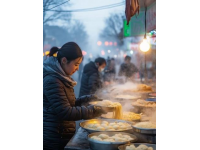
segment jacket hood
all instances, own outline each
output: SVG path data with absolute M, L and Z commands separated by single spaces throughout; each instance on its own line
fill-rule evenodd
M 43 63 L 43 78 L 48 75 L 50 75 L 58 78 L 65 83 L 67 83 L 72 86 L 74 87 L 77 83 L 77 82 L 72 79 L 69 75 L 66 75 L 66 74 L 61 67 L 59 62 L 58 61 L 56 57 L 50 57 L 46 59 Z

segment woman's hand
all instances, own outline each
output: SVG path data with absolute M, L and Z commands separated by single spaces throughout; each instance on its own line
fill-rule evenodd
M 101 108 L 103 107 L 95 106 L 94 107 L 94 113 L 95 117 L 99 117 L 103 114 L 107 114 L 107 112 L 106 111 Z
M 91 94 L 90 101 L 100 101 L 104 100 L 98 97 L 98 96 L 93 94 L 92 96 Z

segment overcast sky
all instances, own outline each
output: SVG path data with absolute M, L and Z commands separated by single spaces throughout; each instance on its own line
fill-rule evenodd
M 94 11 L 82 12 L 72 12 L 72 19 L 76 19 L 81 21 L 82 22 L 83 22 L 86 27 L 87 32 L 90 40 L 91 42 L 93 48 L 98 40 L 98 36 L 101 30 L 105 27 L 105 23 L 104 20 L 109 17 L 110 13 L 124 13 L 125 11 L 125 5 L 121 5 L 123 6 L 119 6 L 112 8 Z M 125 0 L 70 0 L 69 4 L 71 4 L 71 7 L 67 9 L 69 10 L 78 9 L 83 9 L 88 8 L 97 7 L 114 4 L 121 2 Z

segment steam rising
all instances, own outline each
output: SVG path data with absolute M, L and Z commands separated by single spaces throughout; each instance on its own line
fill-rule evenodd
M 123 84 L 121 84 L 117 82 L 113 82 L 111 86 L 110 84 L 108 87 L 98 90 L 96 93 L 97 96 L 106 100 L 109 100 L 115 102 L 120 102 L 122 105 L 123 112 L 129 112 L 142 113 L 142 117 L 143 116 L 141 121 L 145 121 L 156 122 L 156 108 L 141 108 L 143 109 L 136 107 L 132 106 L 131 103 L 141 98 L 141 96 L 140 94 L 132 93 L 125 93 L 124 90 L 132 89 L 136 89 L 137 88 L 137 84 L 132 82 L 127 82 Z M 135 97 L 136 98 L 131 100 L 129 99 L 117 99 L 116 96 L 118 95 L 130 95 Z

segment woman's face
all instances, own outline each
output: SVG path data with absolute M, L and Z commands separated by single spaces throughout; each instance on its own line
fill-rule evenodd
M 67 63 L 67 59 L 65 57 L 61 59 L 61 66 L 64 71 L 67 75 L 71 75 L 75 73 L 75 72 L 79 70 L 79 65 L 81 64 L 82 60 L 82 58 L 80 57 L 74 60 L 73 60 L 69 63 Z

